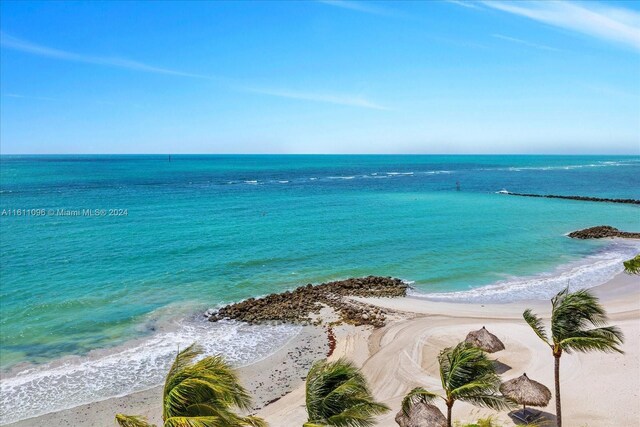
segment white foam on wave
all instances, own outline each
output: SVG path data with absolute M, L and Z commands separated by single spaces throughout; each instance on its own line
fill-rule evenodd
M 134 341 L 112 349 L 94 351 L 85 356 L 71 356 L 43 365 L 31 365 L 16 372 L 3 373 L 0 383 L 0 425 L 89 403 L 148 389 L 163 383 L 167 371 L 178 350 L 196 342 L 204 348 L 205 354 L 223 353 L 234 366 L 242 366 L 258 360 L 274 352 L 299 333 L 300 328 L 292 325 L 268 326 L 249 325 L 236 322 L 218 322 L 213 324 L 205 320 L 178 320 L 167 330 L 158 332 L 147 338 Z
M 622 166 L 633 166 L 637 164 L 635 161 L 631 160 L 625 161 L 605 161 L 594 163 L 574 165 L 543 166 L 529 167 L 518 167 L 498 168 L 497 170 L 519 171 L 526 170 L 569 170 L 585 168 L 603 167 Z
M 453 173 L 453 171 L 445 170 L 434 170 L 436 171 L 431 171 L 421 172 L 424 174 L 430 175 L 445 174 L 449 174 Z
M 339 179 L 350 180 L 355 178 L 355 176 L 330 176 L 327 178 L 332 179 Z
M 499 281 L 493 284 L 463 291 L 435 293 L 427 293 L 411 290 L 410 294 L 415 297 L 438 301 L 461 302 L 510 302 L 522 300 L 548 300 L 569 284 L 571 290 L 585 289 L 603 284 L 608 281 L 623 270 L 622 262 L 635 256 L 640 249 L 640 242 L 634 241 L 620 241 L 616 240 L 597 253 L 586 257 L 580 260 L 563 265 L 553 271 L 532 276 L 514 277 Z

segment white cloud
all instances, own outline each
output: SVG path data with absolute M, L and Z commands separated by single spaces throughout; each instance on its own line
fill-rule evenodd
M 557 51 L 561 51 L 559 49 L 545 45 L 530 42 L 520 39 L 499 34 L 492 34 L 492 37 L 511 42 L 542 50 Z
M 156 67 L 143 63 L 127 59 L 84 55 L 40 45 L 11 36 L 1 32 L 0 45 L 4 48 L 12 49 L 32 54 L 61 60 L 85 63 L 129 69 L 137 71 L 164 74 L 194 78 L 213 79 L 224 81 L 233 89 L 245 92 L 294 99 L 364 108 L 382 110 L 386 108 L 363 97 L 354 95 L 318 93 L 293 91 L 285 89 L 253 88 L 234 83 L 229 79 L 218 77 L 195 74 L 169 69 Z M 37 98 L 13 94 L 6 95 L 17 98 Z
M 593 2 L 589 3 L 582 3 L 562 1 L 536 1 L 500 2 L 487 0 L 481 3 L 491 8 L 522 16 L 551 25 L 570 30 L 640 50 L 640 13 L 629 9 L 621 8 Z
M 175 70 L 157 67 L 147 64 L 123 58 L 106 57 L 98 56 L 84 55 L 40 45 L 14 37 L 2 32 L 0 35 L 0 44 L 3 48 L 16 50 L 32 54 L 66 61 L 86 63 L 122 68 L 145 72 L 182 76 L 196 78 L 213 78 L 212 76 L 208 76 L 183 72 Z
M 388 108 L 357 95 L 328 93 L 306 92 L 294 91 L 286 89 L 258 88 L 249 87 L 239 88 L 247 92 L 285 98 L 310 101 L 356 107 L 379 110 L 387 110 Z

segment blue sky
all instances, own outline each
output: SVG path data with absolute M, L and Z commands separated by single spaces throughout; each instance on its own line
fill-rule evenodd
M 3 0 L 0 4 L 1 53 L 0 82 L 0 153 L 587 153 L 640 154 L 640 2 L 494 2 L 490 1 L 370 2 L 342 1 L 288 2 L 35 2 Z

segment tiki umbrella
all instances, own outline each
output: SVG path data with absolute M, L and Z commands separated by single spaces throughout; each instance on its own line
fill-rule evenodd
M 496 336 L 492 334 L 483 326 L 480 330 L 470 332 L 464 341 L 488 353 L 492 353 L 506 349 L 504 345 Z
M 401 427 L 447 427 L 447 419 L 437 407 L 433 405 L 422 402 L 411 406 L 408 416 L 400 409 L 395 418 L 396 423 Z
M 502 394 L 515 402 L 523 405 L 523 411 L 526 415 L 526 406 L 546 407 L 551 398 L 551 393 L 549 389 L 542 384 L 530 379 L 525 373 L 521 376 L 502 383 L 499 389 Z

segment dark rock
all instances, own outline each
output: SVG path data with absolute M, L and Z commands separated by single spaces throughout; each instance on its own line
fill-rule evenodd
M 311 322 L 310 315 L 319 313 L 324 304 L 334 309 L 340 316 L 342 321 L 356 325 L 372 325 L 377 328 L 385 325 L 384 311 L 356 302 L 348 301 L 346 297 L 356 296 L 361 297 L 397 297 L 406 295 L 407 285 L 399 279 L 384 277 L 369 276 L 362 278 L 357 278 L 325 283 L 315 286 L 310 284 L 278 294 L 271 294 L 259 299 L 251 298 L 241 302 L 225 306 L 216 311 L 207 313 L 210 321 L 214 322 L 223 319 L 229 319 L 242 321 L 250 323 L 267 323 L 273 321 L 278 321 L 302 324 Z
M 569 233 L 568 236 L 572 238 L 583 239 L 590 239 L 609 238 L 613 237 L 628 238 L 640 238 L 640 233 L 632 232 L 625 232 L 621 231 L 616 228 L 610 226 L 606 226 L 598 226 L 576 231 Z
M 519 193 L 507 192 L 501 191 L 502 194 L 517 196 L 528 197 L 549 198 L 564 199 L 581 201 L 598 202 L 616 203 L 629 204 L 633 204 L 640 205 L 640 200 L 632 199 L 620 199 L 602 198 L 583 196 L 573 196 L 551 195 L 543 195 L 535 194 Z

